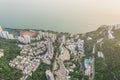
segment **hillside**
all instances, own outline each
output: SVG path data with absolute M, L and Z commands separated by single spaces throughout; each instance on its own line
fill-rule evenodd
M 89 57 L 93 54 L 91 54 L 92 50 L 92 45 L 95 44 L 96 44 L 95 59 L 95 76 L 94 80 L 119 80 L 120 78 L 120 53 L 119 49 L 120 51 L 120 29 L 114 29 L 114 28 L 112 29 L 113 33 L 114 39 L 108 39 L 108 34 L 109 26 L 104 26 L 106 27 L 101 27 L 99 28 L 95 31 L 87 33 L 86 34 L 83 38 L 84 39 L 85 39 L 85 51 L 87 56 L 85 57 Z M 104 58 L 99 58 L 98 55 L 98 51 L 99 51 L 103 52 L 104 56 Z M 86 40 L 86 38 L 89 36 L 93 38 L 93 40 L 89 41 Z M 99 40 L 102 39 L 104 39 L 98 43 L 96 42 Z

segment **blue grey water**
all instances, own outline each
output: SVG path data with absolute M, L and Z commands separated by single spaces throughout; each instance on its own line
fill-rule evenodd
M 119 11 L 120 4 L 119 6 L 120 2 L 119 0 L 79 0 L 0 0 L 0 25 L 4 27 L 19 28 L 32 28 L 39 29 L 52 30 L 62 32 L 70 32 L 74 33 L 78 32 L 82 33 L 94 30 L 96 30 L 100 25 L 105 24 L 116 24 L 120 23 L 120 9 Z

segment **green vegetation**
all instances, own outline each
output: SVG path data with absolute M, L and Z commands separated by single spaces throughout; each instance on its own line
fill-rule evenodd
M 10 60 L 14 59 L 19 53 L 19 48 L 15 45 L 16 41 L 17 40 L 9 40 L 1 39 L 0 37 L 0 49 L 4 49 L 4 56 L 0 58 L 0 80 L 19 80 L 21 78 L 22 74 L 22 72 L 18 70 L 17 70 L 14 68 L 12 68 L 8 65 Z
M 107 40 L 105 41 L 104 42 L 104 43 L 102 47 L 102 50 L 105 56 L 105 62 L 107 65 L 107 69 L 110 71 L 106 73 L 111 74 L 112 78 L 111 76 L 111 79 L 108 80 L 116 80 L 120 79 L 120 46 L 119 45 L 114 43 L 114 40 Z
M 85 58 L 90 58 L 88 57 L 92 56 L 93 46 L 95 42 L 96 44 L 96 41 L 92 40 L 94 41 L 90 40 L 92 41 L 87 41 L 85 40 L 84 48 L 85 50 Z
M 95 52 L 100 51 L 102 51 L 104 53 L 105 59 L 99 58 L 98 58 L 96 53 L 96 59 L 95 66 L 96 70 L 95 68 L 96 71 L 95 76 L 95 80 L 119 80 L 120 78 L 120 59 L 119 61 L 120 57 L 120 50 L 119 52 L 120 48 L 120 47 L 117 43 L 118 40 L 119 42 L 119 36 L 117 35 L 118 31 L 117 34 L 115 30 L 115 34 L 116 38 L 112 40 L 104 39 L 104 42 L 101 48 L 98 44 L 97 47 L 97 51 Z
M 85 40 L 85 50 L 86 56 L 84 57 L 89 57 L 93 54 L 91 54 L 94 42 L 95 44 L 97 40 L 97 39 L 104 38 L 103 43 L 101 47 L 100 46 L 98 43 L 96 46 L 95 61 L 95 76 L 94 80 L 119 80 L 120 78 L 120 59 L 119 61 L 120 55 L 120 44 L 119 46 L 120 42 L 119 44 L 120 36 L 120 29 L 116 30 L 114 30 L 114 34 L 113 34 L 115 37 L 116 38 L 112 40 L 108 40 L 107 37 L 107 28 L 101 28 L 97 29 L 97 31 L 95 31 L 85 34 L 87 35 L 83 38 L 85 39 L 89 36 L 93 38 L 93 39 L 94 40 L 90 41 Z M 105 59 L 101 58 L 98 58 L 97 53 L 98 51 L 102 51 L 105 57 Z
M 84 80 L 89 80 L 89 78 L 90 77 L 86 76 L 85 75 Z
M 76 69 L 75 67 L 74 72 L 70 72 L 69 75 L 71 76 L 71 80 L 75 80 L 80 79 L 81 80 L 82 78 L 82 69 L 81 71 L 80 66 L 78 62 L 76 65 Z
M 50 66 L 46 64 L 42 63 L 41 63 L 37 70 L 31 75 L 33 76 L 29 76 L 26 80 L 47 80 L 46 77 L 45 73 L 47 69 L 50 69 Z
M 74 71 L 75 72 L 70 72 L 69 75 L 71 76 L 71 80 L 75 80 L 80 79 L 81 80 L 83 75 L 80 63 L 79 61 L 75 61 L 71 62 L 73 63 L 77 66 L 73 69 Z

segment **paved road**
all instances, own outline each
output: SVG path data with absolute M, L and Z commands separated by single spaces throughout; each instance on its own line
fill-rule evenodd
M 80 54 L 79 57 L 79 64 L 81 67 L 79 71 L 82 70 L 83 76 L 82 75 L 82 80 L 84 80 L 84 67 L 82 63 L 80 61 L 81 57 L 80 59 Z
M 95 72 L 95 56 L 94 58 L 96 44 L 93 45 L 93 50 L 92 55 L 93 53 L 92 60 L 92 71 L 91 69 L 92 73 L 92 74 L 89 78 L 89 80 L 94 80 Z

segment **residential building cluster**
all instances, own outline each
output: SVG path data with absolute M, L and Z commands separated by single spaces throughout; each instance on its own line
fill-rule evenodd
M 66 48 L 70 50 L 71 54 L 77 55 L 78 54 L 82 56 L 80 57 L 84 56 L 84 40 L 81 40 L 79 37 L 76 42 L 73 40 L 69 42 L 70 43 L 66 45 Z
M 36 32 L 38 31 L 24 31 L 26 30 L 20 32 L 20 36 L 18 38 L 19 42 L 26 44 L 31 43 L 32 39 L 33 41 L 36 40 L 40 40 L 44 38 L 45 40 L 45 38 L 49 38 L 53 41 L 51 42 L 55 42 L 56 38 L 56 35 L 52 33 L 44 32 L 40 31 Z
M 20 43 L 17 43 L 18 47 L 20 47 L 21 48 L 20 55 L 19 55 L 14 59 L 9 62 L 9 66 L 14 67 L 17 69 L 22 71 L 23 75 L 21 79 L 22 80 L 26 80 L 28 76 L 31 76 L 33 72 L 35 72 L 40 65 L 41 61 L 42 62 L 49 65 L 51 64 L 51 59 L 53 58 L 54 52 L 54 48 L 53 44 L 57 38 L 55 34 L 46 32 L 39 31 L 34 32 L 24 31 L 19 34 L 21 35 L 17 37 Z M 66 38 L 66 37 L 64 34 L 61 38 L 60 36 L 60 44 L 58 52 L 56 53 L 55 62 L 56 63 L 52 64 L 54 69 L 52 72 L 50 70 L 46 70 L 46 76 L 47 80 L 70 80 L 71 78 L 72 77 L 68 74 L 71 72 L 74 72 L 77 65 L 73 62 L 71 61 L 79 61 L 79 58 L 81 58 L 86 55 L 84 55 L 84 40 L 80 39 L 80 36 L 77 34 L 73 35 L 71 35 L 70 38 Z M 85 75 L 89 76 L 93 73 L 92 66 L 93 61 L 91 57 L 90 59 L 85 59 L 84 62 L 85 71 Z M 74 59 L 71 60 L 71 56 L 72 54 L 74 55 Z M 88 37 L 87 40 L 92 40 L 92 38 L 90 37 Z M 102 57 L 101 54 L 102 53 L 99 53 L 99 57 Z M 32 40 L 36 40 L 35 42 L 31 43 Z M 67 61 L 65 60 L 69 61 L 64 64 L 64 61 Z M 79 63 L 80 66 L 83 66 L 81 65 L 83 64 Z M 38 34 L 33 34 L 36 33 Z M 0 30 L 2 30 L 1 28 Z M 23 43 L 25 44 L 22 44 Z M 54 76 L 55 75 L 57 76 Z
M 20 80 L 25 80 L 29 77 L 27 76 L 32 76 L 33 72 L 35 72 L 41 64 L 41 62 L 51 66 L 49 67 L 53 70 L 47 70 L 44 72 L 47 79 L 48 80 L 72 80 L 73 76 L 69 76 L 72 74 L 79 74 L 83 76 L 82 80 L 84 79 L 84 76 L 89 76 L 89 79 L 91 80 L 90 77 L 95 75 L 95 60 L 96 58 L 94 57 L 96 52 L 95 47 L 96 49 L 96 44 L 99 44 L 100 42 L 100 46 L 101 48 L 104 40 L 104 38 L 97 39 L 98 38 L 94 39 L 95 41 L 96 40 L 96 43 L 94 43 L 93 48 L 92 56 L 88 58 L 83 58 L 84 55 L 85 57 L 84 44 L 85 44 L 84 40 L 81 39 L 81 36 L 78 34 L 71 34 L 70 36 L 66 34 L 62 35 L 59 39 L 55 34 L 47 32 L 30 30 L 24 30 L 19 32 L 20 35 L 15 38 L 14 38 L 13 34 L 9 34 L 11 33 L 7 31 L 3 31 L 2 27 L 0 27 L 0 37 L 7 39 L 16 39 L 18 40 L 16 44 L 20 49 L 21 50 L 19 55 L 17 56 L 12 60 L 10 60 L 9 65 L 9 66 L 17 69 L 22 71 L 22 75 L 23 74 Z M 109 39 L 113 39 L 115 38 L 113 35 L 113 25 L 112 27 L 108 27 L 104 29 L 108 29 L 108 35 L 107 35 Z M 98 51 L 96 55 L 100 58 L 104 58 L 104 55 L 102 51 Z M 87 38 L 85 40 L 89 41 L 92 43 L 90 40 L 93 40 L 93 39 L 92 37 L 88 36 L 82 38 Z M 4 50 L 2 49 L 0 49 L 0 59 L 3 55 L 4 57 Z M 120 25 L 116 25 L 115 28 L 115 29 L 119 29 L 120 27 Z M 75 76 L 74 80 L 75 79 L 76 80 L 79 78 Z M 105 27 L 107 26 L 101 26 L 101 28 Z M 59 49 L 58 50 L 54 50 L 54 48 L 55 47 L 55 49 Z M 86 56 L 88 57 L 90 55 Z M 58 44 L 56 43 L 59 42 Z M 56 52 L 55 54 L 53 53 Z M 82 60 L 83 59 L 84 59 L 84 61 Z M 79 66 L 79 71 L 78 69 Z M 56 45 L 54 46 L 52 45 Z M 87 50 L 86 52 L 88 52 Z M 59 41 L 56 41 L 57 40 Z M 89 46 L 88 47 L 89 49 Z M 90 50 L 89 51 L 90 53 Z
M 33 71 L 34 73 L 39 66 L 41 61 L 47 64 L 51 64 L 51 60 L 53 56 L 53 50 L 52 41 L 51 43 L 50 39 L 46 39 L 48 40 L 33 43 L 25 45 L 21 44 L 17 45 L 21 48 L 22 48 L 22 49 L 19 56 L 18 56 L 14 59 L 10 61 L 9 65 L 12 67 L 14 67 L 20 70 L 22 70 L 23 76 L 21 79 L 22 80 L 26 80 L 26 79 L 30 74 L 31 76 Z
M 118 24 L 114 26 L 114 28 L 115 30 L 120 29 L 120 24 Z
M 41 40 L 43 38 L 49 38 L 53 41 L 51 42 L 55 42 L 56 38 L 57 38 L 55 34 L 46 32 L 39 31 L 37 37 L 36 38 L 37 40 Z
M 51 59 L 53 58 L 54 52 L 54 48 L 52 43 L 54 42 L 50 41 L 49 37 L 46 42 L 47 47 L 46 45 L 47 49 L 47 51 L 45 55 L 43 56 L 42 57 L 42 61 L 47 64 L 50 65 L 51 63 Z
M 55 63 L 53 69 L 54 67 L 54 72 L 56 76 L 55 77 L 56 80 L 70 80 L 71 78 L 72 77 L 68 74 L 71 72 L 74 72 L 74 70 L 76 67 L 76 65 L 71 61 L 70 60 L 71 55 L 74 54 L 76 56 L 81 56 L 81 58 L 84 54 L 84 40 L 81 40 L 79 37 L 79 35 L 76 35 L 74 39 L 72 34 L 71 37 L 73 37 L 69 39 L 68 37 L 68 40 L 64 34 L 60 39 L 61 44 L 59 48 L 60 54 L 59 52 L 59 56 L 56 57 Z M 65 62 L 67 60 L 70 62 L 66 62 L 64 65 L 64 60 Z M 76 38 L 76 42 L 75 40 Z M 76 48 L 77 46 L 77 50 Z M 66 67 L 65 65 L 66 63 Z

